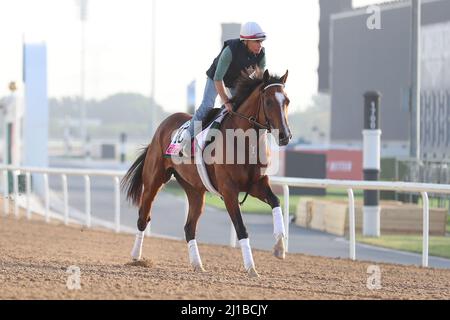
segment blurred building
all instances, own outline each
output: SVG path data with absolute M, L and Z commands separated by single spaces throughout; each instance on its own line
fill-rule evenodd
M 382 136 L 382 156 L 409 156 L 409 98 L 410 76 L 411 18 L 411 1 L 397 1 L 379 5 L 381 22 L 381 29 L 369 29 L 367 22 L 373 12 L 364 7 L 331 15 L 329 47 L 330 61 L 329 71 L 331 102 L 331 126 L 330 139 L 332 144 L 361 145 L 363 124 L 363 94 L 370 90 L 376 90 L 382 93 L 380 112 Z M 426 123 L 422 123 L 422 137 L 427 129 L 430 139 L 422 139 L 423 143 L 440 144 L 440 156 L 450 158 L 450 98 L 439 90 L 450 90 L 450 0 L 422 0 L 422 86 L 424 98 L 422 102 L 422 114 L 428 114 L 428 118 L 422 115 L 422 122 L 429 121 L 428 130 Z M 426 99 L 430 91 L 435 91 L 439 93 L 432 96 L 433 102 Z M 326 83 L 324 79 L 318 86 L 326 89 Z M 438 129 L 432 129 L 438 125 Z
M 328 93 L 330 88 L 329 83 L 330 71 L 329 73 L 330 45 L 330 19 L 332 14 L 350 10 L 352 9 L 352 0 L 319 0 L 320 11 L 319 32 L 319 55 L 318 78 L 318 91 L 322 93 Z

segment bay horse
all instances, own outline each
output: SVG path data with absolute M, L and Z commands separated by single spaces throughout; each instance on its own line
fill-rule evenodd
M 190 263 L 196 273 L 204 271 L 195 237 L 197 224 L 204 207 L 206 190 L 194 163 L 180 163 L 173 159 L 164 157 L 164 153 L 171 140 L 171 135 L 192 116 L 185 113 L 175 113 L 162 121 L 149 144 L 131 166 L 122 180 L 121 185 L 131 203 L 139 207 L 137 226 L 138 230 L 131 255 L 134 260 L 139 260 L 141 257 L 144 232 L 151 219 L 151 206 L 161 187 L 170 180 L 172 174 L 187 194 L 189 205 L 188 215 L 184 228 Z M 238 197 L 240 192 L 246 192 L 271 206 L 273 216 L 275 243 L 273 254 L 280 259 L 285 259 L 285 232 L 279 198 L 275 195 L 270 186 L 268 176 L 264 174 L 262 162 L 249 163 L 246 155 L 246 163 L 213 163 L 206 166 L 210 181 L 222 197 L 237 234 L 244 262 L 244 267 L 249 276 L 258 277 L 252 254 L 247 231 L 242 218 Z M 292 137 L 288 122 L 288 110 L 289 100 L 284 88 L 288 75 L 288 71 L 280 77 L 271 74 L 266 70 L 264 74 L 260 73 L 256 78 L 242 77 L 238 80 L 235 94 L 231 100 L 235 108 L 223 118 L 220 128 L 224 138 L 223 149 L 216 150 L 216 154 L 226 153 L 225 145 L 233 141 L 227 141 L 226 130 L 242 129 L 244 131 L 258 129 L 269 132 L 280 132 L 275 138 L 280 146 L 287 145 Z M 249 152 L 251 147 L 246 139 L 244 152 Z

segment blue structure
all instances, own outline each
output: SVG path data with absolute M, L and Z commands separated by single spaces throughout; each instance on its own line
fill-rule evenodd
M 47 85 L 47 51 L 45 43 L 24 43 L 23 48 L 23 81 L 25 84 L 25 113 L 23 129 L 24 129 L 24 146 L 23 165 L 35 167 L 48 167 L 48 135 L 49 119 Z M 33 175 L 33 190 L 38 194 L 42 195 L 44 191 L 43 177 L 40 175 Z

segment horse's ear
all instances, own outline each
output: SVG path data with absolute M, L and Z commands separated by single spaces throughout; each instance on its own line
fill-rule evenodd
M 286 70 L 286 73 L 282 76 L 280 80 L 281 80 L 283 84 L 287 82 L 286 81 L 288 76 L 288 70 Z
M 263 75 L 263 82 L 266 83 L 267 83 L 268 79 L 269 81 L 270 75 L 267 69 L 266 69 Z

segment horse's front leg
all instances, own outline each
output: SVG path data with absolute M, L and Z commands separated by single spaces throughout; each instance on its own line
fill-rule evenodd
M 284 225 L 283 220 L 283 216 L 281 208 L 279 199 L 273 192 L 269 184 L 268 176 L 265 176 L 259 180 L 258 183 L 254 184 L 249 193 L 253 196 L 270 205 L 272 209 L 273 225 L 273 234 L 275 238 L 275 243 L 273 251 L 274 256 L 280 259 L 285 259 L 285 240 L 286 234 Z
M 239 195 L 238 191 L 234 190 L 227 190 L 223 195 L 226 207 L 236 231 L 240 246 L 243 257 L 244 267 L 246 271 L 250 277 L 259 277 L 255 267 L 247 231 L 243 221 L 239 205 L 238 195 Z

